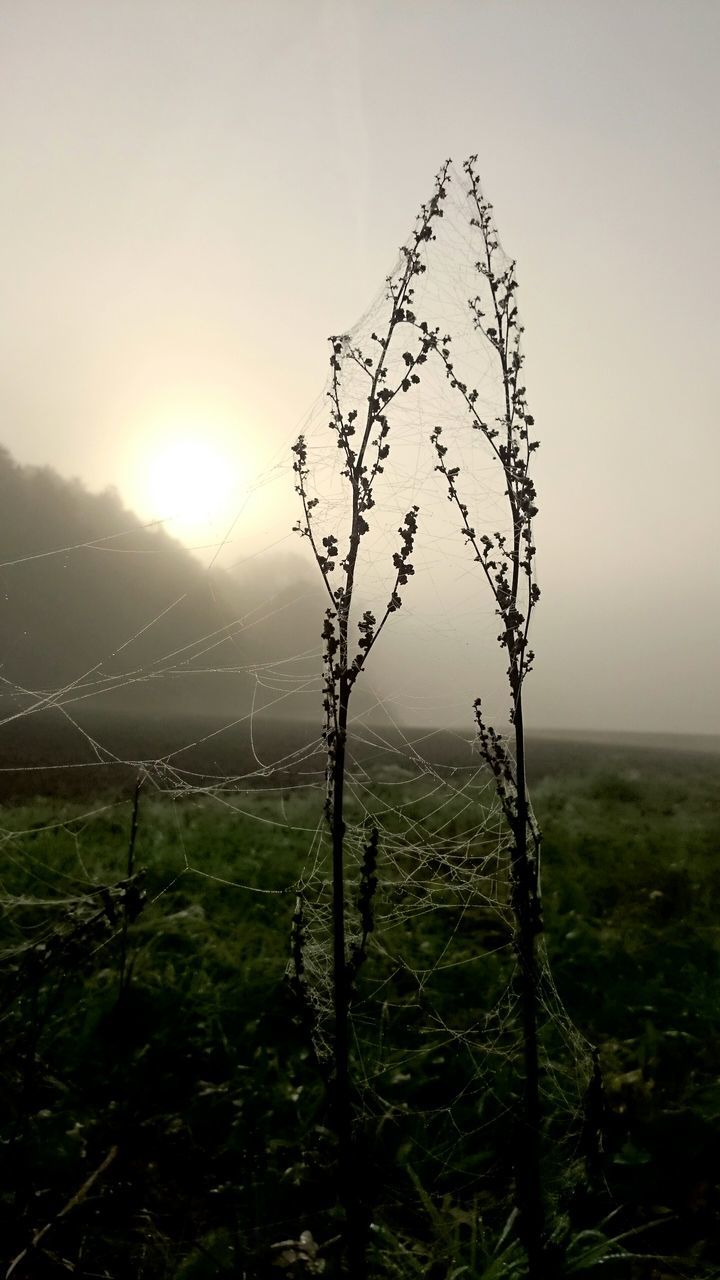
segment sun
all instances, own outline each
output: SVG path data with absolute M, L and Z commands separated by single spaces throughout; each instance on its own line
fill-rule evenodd
M 166 441 L 146 458 L 144 480 L 148 504 L 157 518 L 166 522 L 170 532 L 175 532 L 184 539 L 206 535 L 217 523 L 227 519 L 237 481 L 230 459 L 199 433 L 179 436 Z

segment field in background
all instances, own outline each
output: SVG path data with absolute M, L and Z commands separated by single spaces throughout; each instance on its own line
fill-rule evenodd
M 288 771 L 281 790 L 216 799 L 142 794 L 136 855 L 149 901 L 127 933 L 126 957 L 133 974 L 126 1000 L 118 1001 L 122 922 L 118 904 L 68 945 L 88 885 L 113 885 L 125 875 L 131 772 L 99 765 L 93 770 L 54 770 L 54 785 L 66 795 L 23 798 L 32 775 L 3 774 L 6 798 L 2 816 L 3 984 L 2 1131 L 9 1136 L 0 1150 L 0 1235 L 5 1266 L 44 1224 L 53 1223 L 28 1274 L 65 1275 L 68 1258 L 78 1276 L 198 1277 L 281 1274 L 270 1266 L 274 1244 L 309 1228 L 321 1242 L 333 1236 L 331 1168 L 323 1095 L 285 975 L 297 877 L 320 816 L 321 796 Z M 626 1245 L 676 1261 L 622 1263 L 616 1273 L 646 1277 L 696 1274 L 701 1264 L 718 1266 L 720 1135 L 720 936 L 716 919 L 720 890 L 720 773 L 717 754 L 696 744 L 577 741 L 555 734 L 529 743 L 534 803 L 544 834 L 544 890 L 547 941 L 557 985 L 574 1023 L 599 1048 L 606 1094 L 601 1178 L 593 1191 L 567 1187 L 575 1231 L 620 1205 L 612 1230 L 651 1226 Z M 387 1116 L 404 1111 L 404 1126 L 375 1115 L 372 1139 L 394 1173 L 378 1211 L 376 1275 L 401 1276 L 482 1276 L 483 1245 L 469 1224 L 481 1215 L 491 1236 L 501 1228 L 508 1212 L 506 1155 L 488 1138 L 439 1168 L 422 1145 L 421 1116 L 453 1066 L 451 1058 L 400 1071 L 387 1082 Z M 460 966 L 437 991 L 450 1021 L 455 1004 L 485 997 Z M 470 964 L 488 924 L 468 918 L 457 935 L 457 958 Z M 434 946 L 443 922 L 427 916 L 403 940 L 408 949 Z M 92 1188 L 62 1219 L 58 1214 L 114 1149 L 118 1151 Z M 187 767 L 210 772 L 229 763 L 216 742 L 211 755 L 196 754 Z M 435 735 L 434 750 L 447 762 L 465 748 L 461 737 Z M 420 802 L 397 770 L 392 780 L 392 801 Z M 488 988 L 504 979 L 500 959 L 482 972 Z M 29 957 L 28 943 L 57 949 L 52 967 L 42 953 Z M 162 754 L 164 742 L 151 737 L 147 756 Z M 249 767 L 236 748 L 234 772 Z M 56 748 L 46 735 L 42 759 Z M 388 777 L 376 789 L 390 796 Z
M 263 777 L 251 745 L 250 717 L 244 714 L 234 724 L 232 707 L 224 720 L 216 716 L 116 713 L 97 712 L 83 703 L 72 707 L 73 721 L 52 708 L 6 721 L 0 732 L 0 800 L 9 801 L 20 796 L 50 795 L 81 796 L 116 790 L 123 795 L 137 775 L 137 766 L 126 761 L 146 762 L 162 778 L 162 762 L 167 762 L 191 783 L 254 773 L 253 786 Z M 720 735 L 708 735 L 550 731 L 528 731 L 528 766 L 531 785 L 551 774 L 640 768 L 652 776 L 658 772 L 685 777 L 711 766 L 711 757 L 720 757 Z M 364 742 L 355 741 L 354 749 L 359 758 L 371 764 L 395 760 L 412 775 L 417 767 L 407 761 L 409 742 L 435 764 L 466 766 L 475 759 L 472 730 L 396 728 L 380 717 L 361 726 Z M 273 765 L 313 742 L 319 743 L 320 724 L 258 716 L 252 722 L 252 741 L 260 761 Z M 306 778 L 324 769 L 324 755 L 320 749 L 301 765 Z M 273 783 L 297 781 L 298 766 L 291 762 L 273 773 Z

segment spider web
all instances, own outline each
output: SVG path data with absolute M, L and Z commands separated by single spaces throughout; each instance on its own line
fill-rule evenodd
M 389 406 L 391 455 L 376 485 L 376 501 L 358 572 L 358 609 L 381 613 L 389 591 L 400 523 L 409 507 L 419 507 L 414 576 L 360 678 L 364 696 L 351 716 L 346 819 L 348 954 L 367 943 L 367 958 L 357 974 L 352 1008 L 353 1072 L 359 1118 L 369 1131 L 391 1134 L 405 1165 L 420 1164 L 434 1187 L 468 1193 L 508 1163 L 501 1134 L 516 1110 L 523 1072 L 510 888 L 511 838 L 493 782 L 475 747 L 471 700 L 479 693 L 501 727 L 508 717 L 503 658 L 496 646 L 494 609 L 442 487 L 429 437 L 438 424 L 461 479 L 464 497 L 482 529 L 508 529 L 504 485 L 483 438 L 471 431 L 440 363 L 426 362 L 420 380 Z M 152 892 L 156 905 L 180 881 L 211 880 L 233 893 L 285 898 L 301 946 L 303 995 L 311 1012 L 311 1033 L 320 1069 L 332 1069 L 332 990 L 331 843 L 324 812 L 326 793 L 325 747 L 319 713 L 323 692 L 320 606 L 317 646 L 265 661 L 239 654 L 237 664 L 213 665 L 213 654 L 224 641 L 239 641 L 285 609 L 270 594 L 250 611 L 145 663 L 133 663 L 133 645 L 181 603 L 176 597 L 87 669 L 54 689 L 28 689 L 1 676 L 8 698 L 0 729 L 51 712 L 71 727 L 83 749 L 83 759 L 35 765 L 2 765 L 0 775 L 83 773 L 90 791 L 95 770 L 142 778 L 145 796 L 178 815 L 173 865 Z M 19 828 L 7 806 L 0 834 L 3 856 L 0 902 L 6 924 L 2 964 L 13 970 L 52 945 L 59 913 L 87 929 L 91 955 L 115 945 L 122 932 L 122 886 L 100 922 L 96 880 L 86 866 L 96 824 L 112 818 L 123 831 L 130 824 L 131 798 L 76 807 L 71 816 Z M 119 750 L 82 723 L 82 705 L 103 690 L 169 684 L 187 673 L 208 678 L 241 676 L 252 684 L 251 705 L 156 756 Z M 442 223 L 425 251 L 428 270 L 421 276 L 413 306 L 418 318 L 452 335 L 457 374 L 479 389 L 481 411 L 489 421 L 502 412 L 501 394 L 487 346 L 478 340 L 467 303 L 477 292 L 474 245 L 461 176 L 452 170 Z M 558 1169 L 579 1158 L 592 1051 L 564 1009 L 541 942 L 539 948 L 542 1086 L 546 1120 Z M 291 832 L 306 848 L 294 878 L 279 886 L 261 869 L 254 879 L 218 874 L 185 841 L 180 816 L 190 804 L 256 824 L 258 846 L 272 859 L 272 832 Z M 327 396 L 321 396 L 302 424 L 321 532 L 348 526 L 347 494 L 339 474 L 337 442 L 327 432 Z M 317 705 L 317 727 L 297 728 L 281 752 L 273 744 L 273 718 L 301 695 Z M 388 312 L 386 286 L 360 321 L 341 337 L 344 353 L 367 350 Z M 364 940 L 358 901 L 371 831 L 377 831 L 377 885 L 372 902 L 373 930 Z M 59 830 L 75 847 L 76 865 L 71 872 L 32 852 L 39 835 Z M 60 574 L 67 556 L 121 554 L 124 530 L 102 540 L 48 549 Z M 239 743 L 237 770 L 192 763 L 199 752 L 229 741 Z M 255 486 L 291 485 L 290 439 Z M 437 685 L 408 669 L 423 646 L 445 656 L 433 668 Z M 358 360 L 350 360 L 344 393 L 361 404 L 367 378 Z M 457 653 L 471 646 L 475 656 L 473 676 L 454 677 Z M 385 1170 L 384 1198 L 402 1195 L 403 1179 Z M 35 554 L 6 561 L 0 570 L 18 575 Z M 36 886 L 32 894 L 14 889 L 18 870 Z M 391 374 L 403 375 L 399 348 Z M 287 970 L 297 980 L 297 957 Z
M 361 899 L 369 833 L 377 831 L 379 854 L 372 949 L 359 977 L 352 1011 L 356 1080 L 362 1110 L 375 1124 L 393 1124 L 435 1164 L 438 1178 L 472 1168 L 477 1144 L 493 1147 L 487 1130 L 508 1124 L 522 1091 L 522 1037 L 510 898 L 512 840 L 492 780 L 466 742 L 465 763 L 445 766 L 403 733 L 386 698 L 382 705 L 392 733 L 361 722 L 352 725 L 346 820 L 348 956 L 364 946 Z M 441 224 L 426 251 L 426 269 L 416 282 L 408 336 L 386 355 L 390 458 L 377 476 L 370 526 L 362 540 L 357 577 L 363 588 L 352 622 L 369 608 L 380 619 L 392 582 L 392 564 L 404 513 L 412 504 L 420 526 L 412 553 L 417 571 L 378 646 L 395 633 L 405 654 L 411 651 L 410 631 L 432 630 L 443 638 L 463 628 L 477 648 L 477 688 L 502 728 L 508 720 L 504 664 L 487 633 L 497 625 L 455 507 L 438 504 L 437 458 L 428 441 L 439 426 L 476 530 L 512 540 L 504 477 L 482 433 L 470 430 L 464 408 L 452 392 L 458 384 L 476 389 L 472 401 L 486 422 L 502 421 L 505 408 L 490 344 L 479 335 L 469 301 L 478 297 L 477 247 L 461 175 L 452 172 Z M 538 947 L 542 1092 L 557 1167 L 567 1169 L 581 1154 L 592 1052 L 562 1006 L 542 941 Z M 332 874 L 330 832 L 320 824 L 309 849 L 296 911 L 296 977 L 311 1007 L 316 1051 L 331 1067 L 333 1050 Z M 341 555 L 352 521 L 349 493 L 337 461 L 339 441 L 322 404 L 303 427 L 308 462 L 306 485 L 318 547 L 339 536 Z M 355 327 L 332 340 L 341 372 L 328 386 L 332 404 L 340 380 L 344 413 L 367 400 L 368 360 L 385 332 L 405 259 L 402 255 L 384 290 Z M 442 361 L 429 362 L 409 387 L 404 372 L 415 367 L 417 330 L 452 335 L 453 379 Z M 423 597 L 419 585 L 439 577 L 453 581 L 455 609 L 438 613 L 436 598 Z M 436 684 L 454 683 L 449 645 Z M 368 766 L 362 754 L 365 747 L 386 753 L 387 763 Z M 409 695 L 430 714 L 434 696 Z M 409 1085 L 416 1103 L 411 1116 L 402 1090 Z M 392 758 L 401 774 L 394 784 L 386 774 Z

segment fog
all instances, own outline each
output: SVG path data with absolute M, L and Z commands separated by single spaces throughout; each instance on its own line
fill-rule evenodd
M 349 329 L 373 301 L 444 156 L 475 153 L 505 246 L 518 262 L 528 395 L 542 447 L 536 456 L 538 576 L 543 595 L 532 625 L 537 662 L 526 692 L 531 727 L 706 733 L 720 732 L 720 608 L 716 588 L 718 436 L 718 96 L 716 69 L 720 14 L 713 4 L 533 5 L 330 3 L 243 5 L 160 0 L 125 6 L 5 0 L 0 68 L 0 133 L 4 157 L 2 440 L 18 464 L 53 468 L 58 481 L 3 467 L 7 486 L 23 491 L 24 515 L 8 500 L 3 529 L 5 695 L 65 687 L 102 663 L 103 696 L 156 700 L 158 707 L 216 706 L 230 714 L 226 668 L 236 670 L 230 701 L 245 707 L 258 687 L 257 664 L 308 653 L 319 633 L 323 600 L 317 570 L 292 530 L 297 514 L 289 449 L 304 423 L 321 434 L 329 333 Z M 379 517 L 390 539 L 406 503 L 422 507 L 415 576 L 364 677 L 363 715 L 373 703 L 405 724 L 452 724 L 471 735 L 471 699 L 483 693 L 501 720 L 507 712 L 493 610 L 448 514 L 428 455 L 399 451 Z M 211 446 L 232 483 L 191 501 L 170 489 L 150 492 L 146 479 L 169 442 L 181 435 Z M 166 654 L 254 610 L 191 680 L 158 676 Z M 286 688 L 262 686 L 273 714 L 297 714 L 289 686 L 309 673 L 302 708 L 315 696 L 309 667 L 285 668 Z M 359 597 L 384 591 L 387 544 L 378 545 Z M 111 537 L 131 528 L 133 539 L 45 558 L 45 552 Z M 125 679 L 131 669 L 154 671 L 153 681 Z M 138 528 L 159 519 L 165 534 Z
M 235 724 L 250 715 L 260 724 L 280 718 L 321 722 L 321 625 L 326 602 L 316 568 L 299 543 L 289 551 L 272 549 L 231 568 L 208 570 L 161 529 L 145 528 L 112 491 L 96 495 L 46 469 L 20 468 L 5 454 L 0 457 L 0 533 L 6 557 L 0 569 L 0 632 L 2 647 L 2 716 L 11 729 L 16 717 L 51 707 L 70 721 L 93 709 L 168 717 L 202 713 Z M 453 727 L 472 738 L 472 700 L 480 694 L 501 724 L 507 714 L 503 659 L 496 643 L 497 620 L 473 565 L 461 542 L 450 552 L 436 511 L 434 528 L 420 529 L 414 577 L 374 653 L 356 694 L 356 715 L 401 726 Z M 535 631 L 537 665 L 528 682 L 531 728 L 714 732 L 713 689 L 700 685 L 689 704 L 686 682 L 672 680 L 673 637 L 649 598 L 639 597 L 636 613 L 619 602 L 613 618 L 598 616 L 590 594 L 554 609 L 541 600 Z M 374 593 L 387 589 L 388 563 L 379 558 L 361 584 L 358 608 L 375 605 Z M 655 628 L 638 648 L 628 642 L 627 627 L 640 614 L 653 617 Z M 580 655 L 572 651 L 573 637 L 591 621 L 596 642 Z M 709 634 L 704 661 L 714 662 Z M 609 623 L 617 630 L 611 648 L 607 640 Z

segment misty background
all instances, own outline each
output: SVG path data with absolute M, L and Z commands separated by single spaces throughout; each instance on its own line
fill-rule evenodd
M 72 0 L 60 5 L 0 3 L 0 136 L 3 150 L 2 457 L 0 461 L 0 610 L 3 718 L 15 716 L 52 694 L 71 716 L 84 704 L 162 715 L 200 711 L 234 720 L 248 713 L 319 720 L 319 630 L 323 605 L 317 574 L 291 528 L 298 516 L 289 451 L 301 425 L 321 419 L 329 333 L 350 328 L 375 297 L 443 158 L 476 152 L 505 248 L 518 260 L 529 403 L 542 447 L 536 458 L 538 574 L 543 593 L 532 636 L 538 659 L 527 690 L 530 728 L 708 733 L 720 732 L 718 537 L 718 107 L 716 72 L 720 15 L 712 3 L 567 4 L 289 3 L 227 5 L 176 0 L 108 7 Z M 426 497 L 428 537 L 418 546 L 417 577 L 363 678 L 362 714 L 472 731 L 471 701 L 497 680 L 489 661 L 496 621 L 462 554 L 432 538 L 444 498 Z M 176 432 L 212 443 L 230 479 L 190 510 L 147 482 Z

